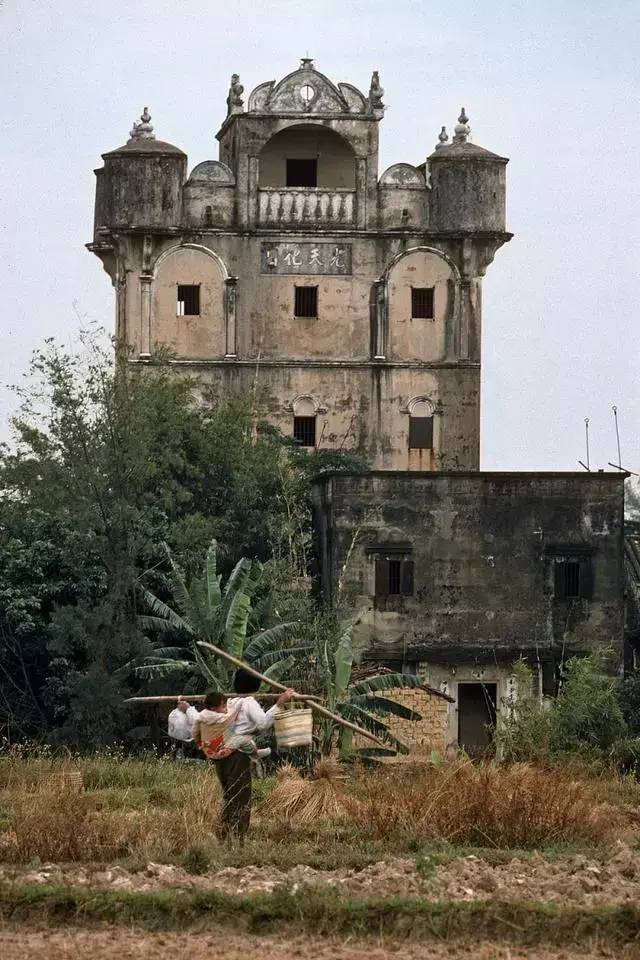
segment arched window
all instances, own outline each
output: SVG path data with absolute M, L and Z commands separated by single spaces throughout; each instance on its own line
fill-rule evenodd
M 316 406 L 312 398 L 303 396 L 296 398 L 293 404 L 293 437 L 296 442 L 305 447 L 316 447 Z
M 433 437 L 434 433 L 433 426 L 434 421 L 433 414 L 433 404 L 427 398 L 416 398 L 408 403 L 409 417 L 409 432 L 408 441 L 409 449 L 433 449 Z

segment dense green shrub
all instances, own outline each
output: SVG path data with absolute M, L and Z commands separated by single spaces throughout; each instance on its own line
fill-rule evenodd
M 603 673 L 601 659 L 594 655 L 569 659 L 564 668 L 560 689 L 557 698 L 547 705 L 541 703 L 533 685 L 533 676 L 529 668 L 521 662 L 514 668 L 517 684 L 517 696 L 504 704 L 503 717 L 496 736 L 501 756 L 506 760 L 526 761 L 560 757 L 567 754 L 581 754 L 587 757 L 616 757 L 628 735 L 628 730 L 618 697 L 615 680 Z

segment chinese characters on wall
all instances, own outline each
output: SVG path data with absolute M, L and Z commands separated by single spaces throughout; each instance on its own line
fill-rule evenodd
M 301 243 L 263 243 L 261 249 L 261 272 L 268 274 L 349 275 L 352 273 L 351 244 L 321 243 L 303 242 Z

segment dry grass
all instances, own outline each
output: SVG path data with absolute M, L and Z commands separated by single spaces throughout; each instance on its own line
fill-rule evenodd
M 91 861 L 106 861 L 132 856 L 154 859 L 173 858 L 182 855 L 187 848 L 212 833 L 219 812 L 219 787 L 209 768 L 203 767 L 189 768 L 183 782 L 162 792 L 158 787 L 148 788 L 142 795 L 135 793 L 135 803 L 129 803 L 131 787 L 121 791 L 115 803 L 114 790 L 80 793 L 56 788 L 46 779 L 21 791 L 15 788 L 0 797 L 1 808 L 6 812 L 5 829 L 0 831 L 0 860 L 25 862 L 37 857 L 44 861 L 68 862 Z
M 567 844 L 606 844 L 627 833 L 637 819 L 628 786 L 554 769 L 459 762 L 435 766 L 412 764 L 355 772 L 328 760 L 318 765 L 313 779 L 304 778 L 293 768 L 284 768 L 276 780 L 255 782 L 256 809 L 251 834 L 252 858 L 285 866 L 300 862 L 342 864 L 402 855 L 439 843 L 513 849 L 547 848 Z M 235 862 L 230 854 L 217 845 L 214 835 L 219 813 L 219 787 L 210 765 L 172 763 L 152 758 L 137 761 L 112 756 L 73 761 L 82 773 L 87 790 L 80 794 L 48 788 L 46 775 L 72 767 L 69 761 L 0 758 L 0 860 L 25 863 L 37 856 L 43 861 L 95 862 L 129 858 L 138 861 L 181 862 L 187 850 L 197 848 L 215 863 Z
M 545 770 L 522 764 L 507 766 L 491 763 L 474 764 L 469 761 L 458 761 L 437 767 L 416 766 L 364 775 L 358 784 L 357 801 L 351 812 L 354 818 L 377 839 L 405 834 L 417 839 L 445 840 L 452 843 L 513 848 L 528 848 L 565 842 L 608 843 L 617 838 L 629 825 L 621 809 L 600 801 L 589 784 L 572 778 L 557 770 Z
M 345 790 L 346 772 L 336 761 L 324 760 L 317 764 L 312 778 L 304 779 L 296 769 L 290 765 L 285 765 L 279 772 L 276 785 L 266 798 L 261 808 L 263 815 L 295 825 L 302 828 L 317 824 L 322 821 L 345 819 L 357 800 L 347 797 Z

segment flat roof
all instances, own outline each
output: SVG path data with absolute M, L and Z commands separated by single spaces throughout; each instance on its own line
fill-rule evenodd
M 399 479 L 410 478 L 432 479 L 445 478 L 473 478 L 501 480 L 514 479 L 566 479 L 585 480 L 602 479 L 615 481 L 627 479 L 631 475 L 625 471 L 487 471 L 417 471 L 407 470 L 401 471 L 383 470 L 346 471 L 331 470 L 318 476 L 313 482 L 320 482 L 324 480 L 338 477 L 359 478 L 395 478 Z

